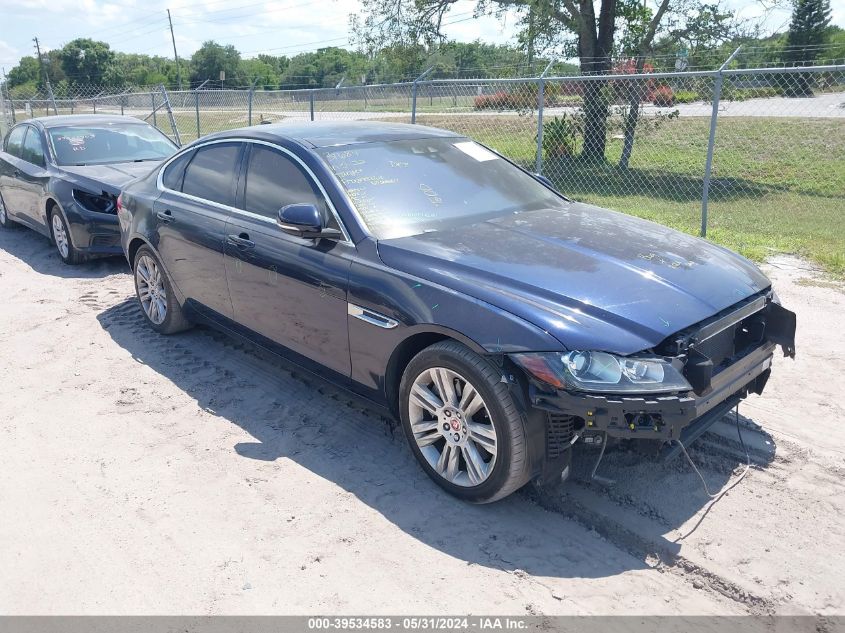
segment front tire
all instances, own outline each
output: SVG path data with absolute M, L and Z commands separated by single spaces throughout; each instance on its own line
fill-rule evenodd
M 530 478 L 526 437 L 522 418 L 509 390 L 508 384 L 501 381 L 501 374 L 488 361 L 456 341 L 444 341 L 428 347 L 415 356 L 405 369 L 400 386 L 400 413 L 403 427 L 413 452 L 428 475 L 442 488 L 456 497 L 475 503 L 488 503 L 504 498 L 527 483 Z
M 133 265 L 133 274 L 138 302 L 148 324 L 156 331 L 163 334 L 172 334 L 188 329 L 192 325 L 184 315 L 166 271 L 152 249 L 147 246 L 142 246 L 137 251 Z
M 62 261 L 68 265 L 76 265 L 81 263 L 84 259 L 82 255 L 74 246 L 72 242 L 71 235 L 61 211 L 54 209 L 50 217 L 51 235 L 59 256 Z

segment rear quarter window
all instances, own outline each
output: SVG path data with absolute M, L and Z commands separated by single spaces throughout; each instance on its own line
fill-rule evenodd
M 162 177 L 162 183 L 165 188 L 177 191 L 182 191 L 183 181 L 186 167 L 194 155 L 194 151 L 188 151 L 175 159 L 165 167 Z
M 24 137 L 27 127 L 28 126 L 19 126 L 10 131 L 6 141 L 5 151 L 10 154 L 18 158 L 21 156 Z

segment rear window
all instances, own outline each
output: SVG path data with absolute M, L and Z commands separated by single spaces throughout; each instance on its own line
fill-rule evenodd
M 145 123 L 125 123 L 121 122 L 86 126 L 72 126 L 49 128 L 48 133 L 58 164 L 66 166 L 151 161 L 161 161 L 174 154 L 177 148 L 166 136 L 155 128 Z

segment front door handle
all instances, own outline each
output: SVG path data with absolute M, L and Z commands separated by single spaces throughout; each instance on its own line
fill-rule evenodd
M 171 211 L 168 209 L 163 211 L 160 211 L 156 214 L 158 219 L 163 222 L 166 223 L 172 222 L 174 219 Z
M 245 233 L 242 233 L 238 235 L 231 234 L 227 236 L 227 243 L 236 247 L 241 250 L 254 249 L 255 243 L 249 239 L 249 235 Z
M 16 178 L 20 177 L 21 173 L 19 170 L 15 169 L 13 173 L 14 178 Z

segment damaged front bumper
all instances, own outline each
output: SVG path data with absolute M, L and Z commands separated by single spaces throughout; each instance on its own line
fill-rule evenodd
M 770 375 L 771 364 L 776 344 L 768 341 L 711 379 L 711 388 L 703 395 L 697 397 L 694 393 L 665 396 L 640 396 L 636 397 L 564 392 L 545 393 L 532 384 L 529 389 L 532 405 L 536 408 L 555 414 L 571 415 L 581 420 L 584 431 L 598 431 L 606 433 L 608 437 L 650 439 L 666 441 L 680 438 L 683 430 L 716 407 L 727 411 L 750 393 L 761 394 Z
M 530 406 L 545 413 L 547 420 L 547 458 L 556 457 L 566 448 L 561 443 L 561 429 L 564 424 L 570 432 L 566 439 L 570 446 L 580 436 L 586 441 L 603 441 L 608 438 L 645 439 L 671 443 L 675 448 L 666 450 L 670 458 L 679 447 L 677 439 L 685 445 L 695 440 L 750 393 L 761 394 L 769 378 L 775 348 L 780 345 L 785 356 L 795 357 L 795 314 L 785 309 L 769 295 L 749 299 L 687 331 L 679 332 L 655 349 L 665 356 L 683 359 L 685 376 L 693 387 L 692 391 L 682 393 L 645 395 L 601 394 L 554 389 L 535 380 L 529 383 Z

